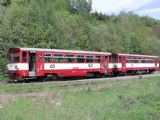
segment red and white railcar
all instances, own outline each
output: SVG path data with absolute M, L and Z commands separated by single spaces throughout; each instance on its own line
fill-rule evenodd
M 151 73 L 159 69 L 158 56 L 141 55 L 127 54 L 112 54 L 112 63 L 110 67 L 113 67 L 113 72 L 114 74 L 125 73 L 129 73 L 129 74 L 141 72 L 139 73 Z
M 113 66 L 109 65 L 111 61 L 111 53 L 98 52 L 80 51 L 68 50 L 50 49 L 30 48 L 10 48 L 8 54 L 9 52 L 9 62 L 7 66 L 9 74 L 9 77 L 14 80 L 26 79 L 33 78 L 45 78 L 52 79 L 56 77 L 64 77 L 85 76 L 92 76 L 103 75 L 107 73 L 110 74 L 112 73 L 112 67 Z

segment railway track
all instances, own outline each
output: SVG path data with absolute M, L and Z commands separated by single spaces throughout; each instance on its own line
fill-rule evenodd
M 96 78 L 86 78 L 88 79 L 84 78 L 83 79 L 81 78 L 66 78 L 61 80 L 51 81 L 44 82 L 34 81 L 30 81 L 27 83 L 24 82 L 20 83 L 9 83 L 6 81 L 1 80 L 0 83 L 0 85 L 5 85 L 10 84 L 14 85 L 15 84 L 21 84 L 25 85 L 36 84 L 53 84 L 51 83 L 56 84 L 61 86 L 59 87 L 61 87 L 65 86 L 66 82 L 67 84 L 70 83 L 74 85 L 74 86 L 77 85 L 93 84 L 95 84 L 99 82 L 102 82 L 108 80 L 126 80 L 137 79 L 148 78 L 152 77 L 156 77 L 160 76 L 160 71 L 156 71 L 158 72 L 155 72 L 152 74 L 139 75 L 127 76 L 110 77 Z

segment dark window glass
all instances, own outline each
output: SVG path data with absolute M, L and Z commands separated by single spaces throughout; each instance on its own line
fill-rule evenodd
M 137 63 L 137 62 L 136 58 L 134 58 L 132 59 L 133 63 Z
M 112 56 L 112 63 L 117 63 L 117 56 Z
M 84 55 L 77 55 L 76 58 L 76 62 L 79 63 L 84 63 L 85 62 L 85 58 Z
M 22 62 L 26 62 L 27 61 L 26 57 L 27 53 L 25 51 L 23 52 L 22 53 Z
M 141 61 L 142 63 L 146 63 L 146 59 L 142 59 Z
M 44 57 L 44 62 L 48 63 L 52 62 L 52 55 L 50 54 L 45 54 Z
M 66 55 L 66 62 L 71 63 L 73 63 L 75 60 L 74 55 Z
M 154 63 L 154 59 L 152 57 L 150 60 L 150 63 Z
M 64 62 L 64 55 L 60 54 L 54 54 L 54 62 L 56 63 L 60 63 Z
M 109 56 L 109 62 L 111 62 L 111 56 Z
M 127 63 L 131 63 L 131 59 L 129 58 L 127 58 Z
M 86 56 L 86 62 L 89 63 L 93 63 L 94 61 L 93 56 Z
M 100 63 L 100 56 L 95 56 L 95 61 L 96 63 Z

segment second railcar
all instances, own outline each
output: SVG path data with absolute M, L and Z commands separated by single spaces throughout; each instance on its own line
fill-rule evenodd
M 115 75 L 120 74 L 136 74 L 141 73 L 139 74 L 147 73 L 151 73 L 159 69 L 158 56 L 141 55 L 127 54 L 121 54 L 115 53 L 117 54 L 112 54 L 113 71 L 113 72 Z

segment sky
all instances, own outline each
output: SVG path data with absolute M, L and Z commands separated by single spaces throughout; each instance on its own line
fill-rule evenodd
M 141 16 L 142 16 L 146 15 L 160 20 L 160 0 L 92 0 L 92 10 L 95 11 L 101 12 L 107 14 L 118 14 L 121 10 L 125 10 L 126 12 L 131 11 L 132 11 L 137 14 Z

